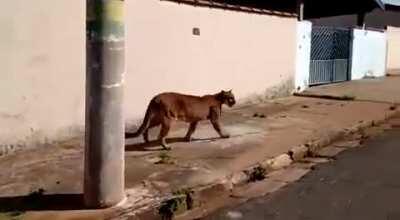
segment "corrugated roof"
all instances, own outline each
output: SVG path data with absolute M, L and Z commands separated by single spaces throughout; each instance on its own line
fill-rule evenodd
M 375 1 L 379 4 L 381 8 L 385 9 L 385 6 L 400 6 L 400 0 L 377 0 Z

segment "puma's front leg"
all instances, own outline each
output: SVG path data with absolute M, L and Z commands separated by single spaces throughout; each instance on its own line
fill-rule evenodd
M 184 139 L 185 139 L 185 141 L 189 142 L 193 139 L 191 137 L 193 133 L 194 133 L 197 126 L 198 122 L 193 122 L 189 124 L 191 125 L 190 126 Z
M 212 124 L 215 130 L 217 131 L 221 138 L 229 138 L 230 136 L 230 134 L 226 132 L 223 131 L 219 122 L 220 121 L 211 121 Z
M 219 122 L 220 115 L 218 109 L 212 108 L 211 111 L 210 116 L 210 120 L 214 128 L 220 136 L 222 138 L 229 138 L 230 136 L 231 135 L 225 132 L 224 132 Z

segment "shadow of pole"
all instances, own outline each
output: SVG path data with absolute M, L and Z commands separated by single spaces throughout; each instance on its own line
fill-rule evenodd
M 73 210 L 79 210 L 86 209 L 83 202 L 83 194 L 60 194 L 46 195 L 42 193 L 44 192 L 40 190 L 25 196 L 5 197 L 0 197 L 0 212 L 12 212 L 35 211 L 40 211 Z

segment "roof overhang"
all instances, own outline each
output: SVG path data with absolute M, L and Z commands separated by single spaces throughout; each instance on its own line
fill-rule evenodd
M 382 0 L 375 0 L 377 4 L 378 4 L 381 9 L 385 10 L 385 5 Z
M 355 1 L 344 0 L 326 1 L 303 0 L 305 5 L 304 7 L 305 19 L 312 19 L 326 17 L 340 16 L 345 15 L 349 15 L 369 12 L 378 7 L 377 0 L 364 0 L 362 4 L 359 3 L 361 2 Z
M 392 8 L 393 7 L 400 7 L 400 0 L 375 0 L 380 7 L 384 10 L 388 9 L 386 8 L 388 7 Z

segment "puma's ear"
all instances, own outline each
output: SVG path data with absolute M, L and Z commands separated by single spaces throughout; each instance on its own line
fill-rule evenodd
M 231 89 L 227 92 L 232 93 L 232 89 Z

